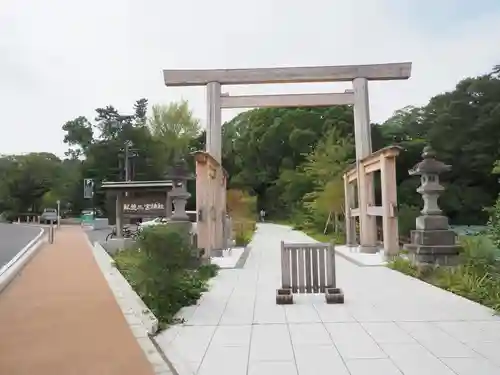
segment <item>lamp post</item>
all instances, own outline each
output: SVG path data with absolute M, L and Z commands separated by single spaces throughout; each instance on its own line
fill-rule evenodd
M 124 142 L 124 147 L 119 150 L 124 154 L 122 154 L 124 161 L 124 165 L 123 169 L 124 173 L 124 179 L 127 183 L 133 179 L 133 175 L 131 172 L 131 168 L 130 159 L 134 158 L 138 156 L 138 150 L 130 148 L 133 146 L 133 142 L 129 140 L 128 140 Z

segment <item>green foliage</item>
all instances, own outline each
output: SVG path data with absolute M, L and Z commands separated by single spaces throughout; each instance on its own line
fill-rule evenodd
M 389 263 L 389 267 L 398 271 L 417 278 L 454 293 L 484 305 L 500 312 L 500 265 L 498 259 L 499 253 L 492 243 L 489 238 L 482 236 L 469 236 L 460 238 L 463 251 L 461 255 L 461 264 L 456 267 L 439 267 L 419 269 L 413 265 L 406 259 L 399 257 Z
M 117 253 L 114 258 L 117 267 L 138 294 L 152 311 L 162 324 L 169 324 L 174 322 L 174 316 L 180 308 L 194 304 L 207 289 L 207 280 L 217 274 L 218 268 L 214 265 L 208 265 L 195 268 L 193 257 L 195 253 L 190 241 L 188 233 L 171 226 L 155 226 L 144 230 L 139 237 L 136 249 L 125 250 Z
M 487 231 L 489 236 L 493 242 L 494 245 L 498 248 L 500 248 L 500 196 L 499 196 L 491 210 L 489 210 L 490 216 L 487 226 Z
M 411 206 L 403 203 L 399 205 L 398 210 L 398 225 L 399 235 L 401 239 L 408 241 L 410 234 L 411 230 L 415 230 L 415 223 L 416 218 L 420 215 L 420 208 L 415 206 Z
M 308 176 L 304 176 L 299 166 L 305 162 L 307 155 L 314 151 L 315 147 L 332 128 L 336 128 L 341 136 L 351 135 L 354 131 L 350 125 L 353 120 L 352 109 L 347 106 L 337 106 L 324 108 L 275 108 L 257 109 L 242 113 L 224 125 L 223 140 L 223 162 L 227 167 L 230 178 L 230 186 L 243 188 L 258 197 L 257 204 L 259 208 L 264 208 L 270 217 L 287 217 L 300 201 L 304 194 L 314 187 Z
M 253 220 L 243 220 L 233 222 L 233 233 L 236 246 L 240 246 L 243 247 L 249 244 L 253 236 L 256 229 L 256 222 Z
M 388 263 L 388 267 L 392 269 L 413 277 L 417 277 L 419 273 L 417 267 L 416 267 L 408 260 L 404 258 L 400 257 L 397 257 Z
M 433 97 L 426 106 L 420 108 L 408 107 L 395 113 L 393 117 L 386 121 L 381 128 L 386 143 L 399 143 L 404 149 L 397 160 L 398 199 L 400 203 L 405 203 L 411 206 L 420 205 L 420 198 L 408 184 L 407 171 L 418 161 L 424 144 L 432 144 L 436 151 L 439 159 L 453 167 L 452 171 L 442 176 L 447 188 L 441 200 L 441 207 L 454 224 L 484 224 L 488 216 L 482 209 L 492 205 L 499 192 L 498 177 L 490 173 L 494 162 L 500 159 L 500 151 L 496 141 L 500 135 L 500 80 L 497 74 L 486 74 L 478 77 L 468 78 L 458 83 L 454 90 Z
M 245 191 L 236 189 L 231 189 L 227 191 L 226 200 L 227 211 L 233 221 L 233 237 L 237 246 L 246 246 L 251 240 L 256 229 L 257 206 L 256 197 L 249 194 Z
M 202 265 L 198 267 L 198 273 L 201 279 L 206 280 L 207 280 L 214 277 L 218 274 L 219 268 L 220 267 L 214 264 L 205 264 L 207 265 Z
M 143 228 L 137 239 L 137 247 L 143 252 L 163 269 L 174 272 L 188 268 L 191 264 L 194 253 L 194 249 L 192 245 L 188 230 L 174 225 L 160 225 Z
M 257 214 L 257 206 L 256 197 L 249 194 L 245 191 L 236 189 L 229 189 L 226 194 L 226 202 L 227 210 L 228 214 L 236 220 L 254 220 Z
M 54 196 L 56 195 L 63 201 L 67 196 L 68 192 L 66 183 L 69 179 L 71 175 L 66 168 L 66 164 L 53 154 L 47 153 L 31 153 L 24 155 L 16 155 L 0 157 L 0 211 L 9 211 L 14 217 L 20 213 L 35 212 L 39 212 L 44 208 L 55 203 Z
M 154 105 L 152 108 L 152 114 L 148 121 L 148 126 L 153 137 L 159 141 L 163 146 L 164 158 L 163 162 L 168 165 L 172 165 L 177 160 L 186 156 L 190 150 L 190 145 L 193 139 L 197 137 L 200 131 L 199 120 L 194 117 L 192 112 L 189 108 L 188 102 L 184 100 L 177 103 L 173 102 L 167 105 Z
M 345 234 L 342 232 L 325 234 L 321 232 L 321 233 L 314 229 L 308 228 L 303 228 L 304 232 L 311 237 L 318 241 L 325 243 L 332 243 L 338 245 L 345 245 L 346 241 Z M 298 229 L 300 228 L 295 228 Z
M 500 258 L 500 249 L 494 244 L 489 236 L 481 235 L 475 235 L 473 236 L 463 236 L 459 237 L 463 252 L 462 257 L 470 264 L 483 265 L 485 266 L 495 264 L 496 260 Z

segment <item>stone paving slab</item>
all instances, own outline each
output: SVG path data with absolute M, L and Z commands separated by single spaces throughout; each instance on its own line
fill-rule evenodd
M 0 374 L 11 375 L 153 375 L 153 370 L 145 355 L 135 339 L 103 276 L 95 262 L 85 235 L 79 227 L 63 227 L 57 231 L 54 245 L 45 245 L 20 274 L 0 295 Z
M 323 295 L 295 295 L 295 305 L 281 306 L 275 304 L 275 291 L 280 285 L 280 241 L 295 242 L 315 241 L 304 234 L 283 226 L 261 223 L 252 244 L 252 249 L 244 269 L 224 270 L 213 280 L 211 290 L 203 296 L 198 305 L 185 308 L 181 312 L 187 323 L 171 328 L 157 336 L 157 342 L 167 354 L 175 353 L 175 358 L 169 358 L 182 369 L 181 375 L 193 374 L 204 375 L 266 375 L 270 374 L 311 375 L 396 375 L 500 375 L 500 318 L 493 315 L 491 310 L 448 292 L 384 267 L 360 267 L 337 256 L 337 280 L 346 297 L 345 305 L 326 305 Z

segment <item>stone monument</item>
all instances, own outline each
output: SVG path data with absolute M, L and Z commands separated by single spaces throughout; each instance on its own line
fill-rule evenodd
M 441 210 L 438 205 L 438 199 L 444 188 L 439 182 L 439 175 L 444 172 L 451 170 L 451 166 L 437 160 L 435 152 L 430 146 L 426 146 L 423 151 L 422 156 L 423 160 L 416 165 L 413 169 L 409 171 L 409 175 L 419 175 L 421 179 L 421 184 L 416 191 L 421 194 L 425 205 L 421 211 L 422 215 L 416 218 L 416 230 L 411 231 L 411 243 L 404 245 L 404 249 L 408 251 L 410 259 L 414 264 L 421 265 L 455 265 L 458 260 L 460 246 L 456 244 L 456 236 L 454 231 L 450 230 L 447 217 L 443 215 Z

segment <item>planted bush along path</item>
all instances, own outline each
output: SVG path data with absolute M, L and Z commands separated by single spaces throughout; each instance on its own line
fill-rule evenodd
M 155 226 L 144 230 L 139 237 L 135 248 L 117 253 L 114 258 L 117 267 L 138 294 L 159 320 L 161 327 L 174 322 L 173 317 L 181 307 L 195 304 L 203 292 L 207 290 L 207 281 L 217 273 L 217 267 L 213 265 L 198 266 L 197 250 L 191 245 L 191 240 L 188 233 L 168 226 Z

